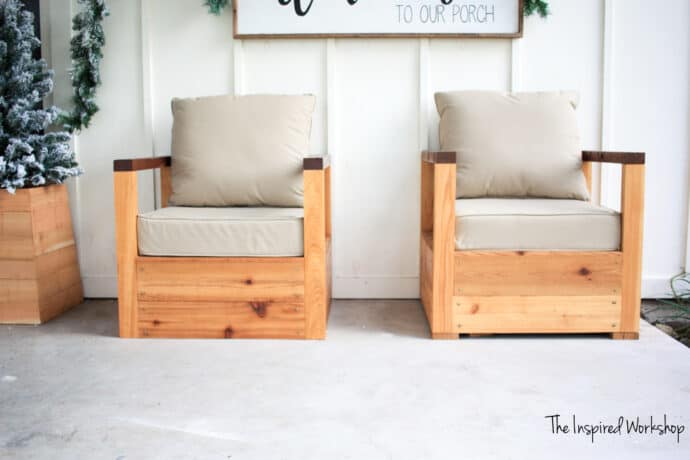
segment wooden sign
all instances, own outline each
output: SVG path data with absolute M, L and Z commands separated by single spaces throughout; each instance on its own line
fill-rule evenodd
M 518 38 L 522 36 L 523 18 L 523 0 L 233 0 L 235 28 L 234 37 L 240 39 L 263 38 L 317 38 L 340 37 L 457 37 Z

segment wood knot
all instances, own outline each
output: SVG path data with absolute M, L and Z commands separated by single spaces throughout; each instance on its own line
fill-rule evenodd
M 523 256 L 525 255 L 525 251 L 516 251 L 516 254 L 519 256 Z
M 251 302 L 250 305 L 253 310 L 257 315 L 257 316 L 261 318 L 265 318 L 266 316 L 268 303 L 264 302 Z
M 591 275 L 591 271 L 587 268 L 586 267 L 582 267 L 579 271 L 578 273 L 582 276 L 587 276 Z
M 153 325 L 156 326 L 160 326 L 161 322 L 162 321 L 155 319 L 157 320 L 153 320 Z
M 233 338 L 234 332 L 235 331 L 231 328 L 233 327 L 227 327 L 224 331 L 224 337 L 225 339 L 229 339 Z
M 479 310 L 480 309 L 480 305 L 475 303 L 475 304 L 472 305 L 471 310 L 471 314 L 476 314 Z
M 247 279 L 246 281 L 245 279 L 245 284 L 247 285 L 251 285 L 253 284 L 253 280 L 251 279 Z

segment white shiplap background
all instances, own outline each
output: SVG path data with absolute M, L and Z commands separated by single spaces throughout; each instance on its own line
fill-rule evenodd
M 231 11 L 217 17 L 207 14 L 200 0 L 112 0 L 106 26 L 108 44 L 102 70 L 104 84 L 99 93 L 100 111 L 91 128 L 75 138 L 75 147 L 86 174 L 71 184 L 72 204 L 86 293 L 89 297 L 115 297 L 116 281 L 112 179 L 112 159 L 169 154 L 171 119 L 170 98 L 231 93 L 312 93 L 318 96 L 312 136 L 312 153 L 331 153 L 334 166 L 334 295 L 341 298 L 418 297 L 419 149 L 438 147 L 437 118 L 433 103 L 434 91 L 461 89 L 530 90 L 575 89 L 581 93 L 580 120 L 584 148 L 648 151 L 644 272 L 644 296 L 666 295 L 668 279 L 683 269 L 688 258 L 688 204 L 690 92 L 690 1 L 667 0 L 655 7 L 647 0 L 551 0 L 552 16 L 545 21 L 535 16 L 526 20 L 523 40 L 419 39 L 362 39 L 233 41 Z M 67 74 L 70 18 L 76 8 L 75 0 L 42 0 L 44 53 L 56 71 L 55 102 L 64 106 L 69 97 Z M 616 168 L 605 168 L 595 176 L 595 199 L 616 208 L 621 180 Z M 156 205 L 155 176 L 142 172 L 140 206 L 147 211 Z

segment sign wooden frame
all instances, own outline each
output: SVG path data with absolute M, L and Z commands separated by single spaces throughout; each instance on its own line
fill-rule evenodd
M 517 32 L 495 33 L 429 33 L 425 32 L 419 33 L 241 33 L 238 29 L 238 18 L 241 13 L 241 2 L 256 1 L 262 0 L 233 0 L 232 4 L 233 12 L 233 38 L 238 39 L 311 39 L 336 38 L 488 38 L 511 39 L 522 38 L 523 34 L 524 20 L 524 0 L 515 0 L 518 4 Z M 313 0 L 316 2 L 325 0 Z

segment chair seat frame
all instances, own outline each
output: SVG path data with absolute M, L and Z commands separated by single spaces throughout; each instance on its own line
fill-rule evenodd
M 547 251 L 484 251 L 455 249 L 456 152 L 422 152 L 421 184 L 420 292 L 433 339 L 457 339 L 459 335 L 566 333 L 607 333 L 616 339 L 635 339 L 639 338 L 644 196 L 645 153 L 585 151 L 583 155 L 583 171 L 591 192 L 593 162 L 622 164 L 621 245 L 620 251 L 579 252 Z
M 118 281 L 118 309 L 120 338 L 217 338 L 324 339 L 330 307 L 331 291 L 331 168 L 328 156 L 304 158 L 304 257 L 253 258 L 225 257 L 152 257 L 139 255 L 137 238 L 138 202 L 137 172 L 160 169 L 161 206 L 167 206 L 171 191 L 171 157 L 118 160 L 114 161 L 114 180 Z

